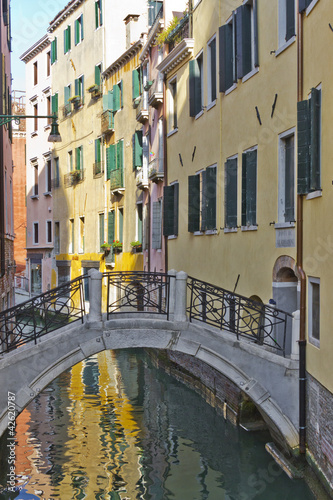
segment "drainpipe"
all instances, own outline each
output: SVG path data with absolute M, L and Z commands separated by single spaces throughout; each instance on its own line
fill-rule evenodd
M 305 334 L 306 314 L 306 276 L 303 267 L 303 196 L 298 194 L 297 197 L 297 256 L 296 254 L 298 276 L 300 280 L 300 323 L 299 346 L 299 450 L 301 454 L 306 454 L 306 338 Z M 302 13 L 299 13 L 299 7 L 298 5 L 297 48 L 297 100 L 301 101 L 303 97 L 303 36 Z
M 0 278 L 4 275 L 5 271 L 5 247 L 4 238 L 5 228 L 4 219 L 5 215 L 4 198 L 4 147 L 3 149 L 4 132 L 3 125 L 0 128 Z M 2 93 L 3 91 L 2 84 L 3 80 L 2 67 L 2 63 L 0 60 L 0 114 L 4 114 L 3 111 L 3 97 Z M 2 48 L 2 17 L 0 17 L 0 49 Z M 3 52 L 0 50 L 0 56 Z
M 164 74 L 163 83 L 163 139 L 164 145 L 163 143 L 164 158 L 163 163 L 164 161 L 164 181 L 163 186 L 168 186 L 168 180 L 167 157 L 167 128 L 166 105 L 166 77 Z M 165 266 L 165 271 L 163 272 L 168 272 L 168 239 L 167 235 L 164 239 L 164 244 Z

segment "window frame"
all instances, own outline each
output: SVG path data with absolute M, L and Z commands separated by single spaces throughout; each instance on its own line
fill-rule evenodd
M 74 45 L 76 46 L 80 44 L 83 40 L 84 39 L 83 20 L 83 13 L 81 13 L 74 21 Z
M 243 151 L 242 156 L 242 191 L 241 202 L 242 206 L 241 215 L 241 230 L 244 231 L 257 230 L 258 226 L 258 145 L 257 145 Z M 256 219 L 254 224 L 250 223 L 251 224 L 244 224 L 243 213 L 244 215 L 243 209 L 245 203 L 245 208 L 247 203 L 247 199 L 244 200 L 243 196 L 244 194 L 244 184 L 243 186 L 244 178 L 243 170 L 244 166 L 244 155 L 254 151 L 256 151 L 256 172 L 255 187 L 256 185 L 255 194 L 256 206 L 255 215 L 255 219 Z M 246 211 L 245 216 L 248 215 Z
M 85 216 L 79 216 L 78 220 L 79 224 L 79 229 L 78 234 L 79 238 L 78 243 L 78 253 L 80 254 L 84 254 L 85 250 Z
M 210 39 L 207 44 L 207 110 L 214 106 L 217 100 L 217 37 L 215 33 Z M 214 66 L 212 63 L 212 50 L 211 45 L 215 42 L 215 57 Z M 214 80 L 214 72 L 215 74 L 215 83 Z M 214 89 L 215 91 L 215 98 L 214 95 Z M 215 65 L 215 71 L 213 69 Z
M 53 242 L 53 235 L 52 220 L 48 219 L 45 221 L 46 225 L 46 243 L 48 244 L 52 244 Z
M 74 218 L 69 218 L 69 246 L 68 253 L 70 254 L 74 254 L 75 244 L 75 222 Z
M 95 0 L 95 30 L 99 29 L 103 24 L 103 17 L 102 4 L 102 0 Z
M 39 243 L 39 223 L 38 221 L 34 221 L 33 224 L 33 245 L 38 245 Z M 37 239 L 36 237 L 37 235 Z
M 60 221 L 54 221 L 54 251 L 56 255 L 60 254 Z
M 294 162 L 293 169 L 293 190 L 294 194 L 293 209 L 294 215 L 293 219 L 295 218 L 296 206 L 296 182 L 297 176 L 296 167 L 297 163 L 296 158 L 296 126 L 280 134 L 279 135 L 279 139 L 278 180 L 278 212 L 277 216 L 279 229 L 283 224 L 287 227 L 293 227 L 295 222 L 287 221 L 285 219 L 285 208 L 286 198 L 285 194 L 286 182 L 286 164 L 285 143 L 288 138 L 294 137 L 294 153 L 293 158 Z
M 204 109 L 204 62 L 203 49 L 201 49 L 194 59 L 189 60 L 189 90 L 190 112 L 190 116 L 196 119 L 203 115 Z
M 169 239 L 173 239 L 178 237 L 179 229 L 179 180 L 170 183 L 169 186 L 164 186 L 163 189 L 163 235 Z M 172 204 L 171 210 L 166 210 L 166 199 L 168 197 Z M 170 226 L 171 229 L 171 224 L 167 224 L 167 221 L 172 219 L 172 233 L 167 230 Z M 170 196 L 171 192 L 172 187 L 172 197 Z M 170 212 L 172 213 L 170 218 Z
M 320 349 L 320 290 L 320 278 L 308 276 L 308 338 L 310 343 L 316 347 Z M 318 338 L 313 335 L 313 305 L 314 307 L 313 300 L 313 285 L 319 285 L 319 300 L 318 323 Z
M 238 188 L 239 164 L 239 155 L 235 154 L 227 158 L 224 167 L 224 233 L 233 232 L 237 232 L 238 228 Z M 228 184 L 227 180 L 228 174 L 227 169 L 228 171 L 228 161 L 232 161 L 236 160 L 236 204 L 235 202 L 236 208 L 236 214 L 234 215 L 236 218 L 236 225 L 229 225 L 228 222 L 228 209 L 227 210 L 228 202 L 228 197 L 227 193 L 228 189 Z
M 64 30 L 64 54 L 66 54 L 70 52 L 71 50 L 71 25 L 67 25 L 67 26 Z
M 168 136 L 169 136 L 178 131 L 178 127 L 177 104 L 177 74 L 173 78 L 168 81 Z

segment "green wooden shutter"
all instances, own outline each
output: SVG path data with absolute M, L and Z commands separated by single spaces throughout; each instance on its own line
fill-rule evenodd
M 244 76 L 243 67 L 243 31 L 242 27 L 243 23 L 243 13 L 242 6 L 239 6 L 235 12 L 236 35 L 236 51 L 237 55 L 236 62 L 237 69 L 236 70 L 237 74 L 237 78 L 241 78 Z
M 284 217 L 286 222 L 294 221 L 294 158 L 294 135 L 286 139 L 284 143 L 285 147 L 285 212 Z
M 285 41 L 287 41 L 295 35 L 295 0 L 286 0 L 286 32 Z
M 321 104 L 321 91 L 317 89 L 313 88 L 311 91 L 311 98 L 309 102 L 310 112 L 311 131 L 310 134 L 311 143 L 310 166 L 310 191 L 312 191 L 320 189 L 320 146 L 321 142 L 320 137 L 320 126 Z
M 51 64 L 53 64 L 57 59 L 57 37 L 55 37 L 55 38 L 51 43 Z
M 58 113 L 58 93 L 52 95 L 51 100 L 51 113 Z
M 133 100 L 137 98 L 140 94 L 140 74 L 139 69 L 134 69 L 132 72 L 132 98 Z
M 99 224 L 100 248 L 101 253 L 103 250 L 101 247 L 103 244 L 105 240 L 104 239 L 104 214 L 99 214 Z
M 108 106 L 109 97 L 108 94 L 103 94 L 102 102 L 103 104 L 103 110 L 104 112 L 108 110 L 109 109 Z
M 95 68 L 95 84 L 99 86 L 101 85 L 101 69 L 100 65 L 96 65 Z
M 155 249 L 161 249 L 161 235 L 162 237 L 161 230 L 161 201 L 156 201 L 158 202 L 153 202 L 152 221 L 152 248 Z
M 253 49 L 254 53 L 253 55 L 254 63 L 254 67 L 258 67 L 259 65 L 259 49 L 258 28 L 258 2 L 257 0 L 253 0 Z
M 108 94 L 108 109 L 111 111 L 113 111 L 113 93 L 112 89 L 111 92 L 109 89 Z
M 100 16 L 99 23 L 100 21 L 100 26 L 102 26 L 103 22 L 103 17 L 102 6 L 102 2 L 103 1 L 99 0 Z
M 100 163 L 101 161 L 101 139 L 99 138 L 95 140 L 95 163 Z
M 65 29 L 63 34 L 64 36 L 64 54 L 66 54 L 68 50 L 67 47 L 67 29 Z
M 113 86 L 113 110 L 116 111 L 120 109 L 120 92 L 119 85 L 117 84 Z
M 76 19 L 74 23 L 74 37 L 75 45 L 77 45 L 79 43 L 80 39 L 80 26 L 79 19 Z
M 193 233 L 199 231 L 200 219 L 200 175 L 193 175 L 188 177 L 188 231 Z
M 243 72 L 243 76 L 250 72 L 252 69 L 252 31 L 251 22 L 252 24 L 251 17 L 251 6 L 247 4 L 242 5 L 242 40 Z
M 99 26 L 99 4 L 98 0 L 96 0 L 95 3 L 95 28 L 97 29 Z
M 245 188 L 245 202 L 242 198 L 242 225 L 246 226 L 249 225 L 256 225 L 256 197 L 257 175 L 257 150 L 245 153 L 245 168 L 243 171 L 243 191 Z M 244 159 L 244 153 L 243 155 L 243 161 Z
M 121 97 L 120 105 L 121 109 L 123 106 L 123 87 L 124 89 L 123 84 L 123 80 L 121 80 L 120 83 L 120 99 Z
M 80 83 L 79 79 L 75 79 L 75 91 L 74 91 L 75 93 L 74 94 L 75 96 L 79 96 L 80 94 Z
M 81 151 L 80 147 L 79 147 L 75 149 L 76 161 L 76 170 L 81 170 Z
M 211 99 L 213 102 L 216 98 L 216 39 L 213 39 L 210 45 L 211 67 Z
M 120 242 L 123 242 L 123 209 L 119 209 L 118 212 L 118 238 Z
M 194 60 L 189 61 L 189 97 L 190 115 L 191 117 L 195 117 L 197 113 L 196 110 L 196 84 L 197 66 L 197 62 L 194 58 Z
M 178 222 L 179 202 L 179 184 L 177 183 L 173 185 L 174 197 L 173 216 L 173 233 L 174 235 L 178 235 Z
M 108 213 L 108 243 L 111 244 L 112 244 L 115 239 L 115 211 L 113 210 Z
M 142 167 L 142 158 L 143 154 L 142 139 L 142 131 L 140 130 L 141 131 L 136 131 L 134 135 L 134 168 L 141 167 Z
M 237 158 L 233 159 L 229 159 L 225 164 L 225 226 L 228 228 L 233 228 L 237 227 Z
M 138 240 L 142 245 L 143 229 L 143 219 L 142 214 L 143 212 L 142 207 L 142 203 L 138 204 L 137 205 L 137 213 L 138 217 L 137 222 L 138 223 L 137 228 L 138 235 Z
M 210 167 L 206 169 L 205 199 L 206 207 L 205 214 L 206 212 L 206 225 L 205 230 L 211 230 L 216 229 L 216 167 Z
M 70 87 L 68 86 L 67 85 L 64 89 L 64 102 L 66 106 L 69 102 L 70 94 Z
M 230 23 L 219 28 L 219 68 L 220 92 L 224 92 L 233 85 L 233 68 L 234 64 L 233 55 L 233 31 L 232 24 Z
M 83 19 L 83 15 L 82 13 L 80 18 L 81 22 L 81 42 L 84 38 L 84 30 Z
M 169 236 L 174 234 L 174 185 L 169 186 L 164 186 L 163 191 L 163 236 Z
M 297 102 L 297 126 L 298 148 L 297 152 L 298 164 L 298 171 L 297 190 L 298 194 L 305 194 L 309 192 L 309 184 L 310 162 L 309 150 L 310 138 L 310 123 L 309 104 L 308 100 Z

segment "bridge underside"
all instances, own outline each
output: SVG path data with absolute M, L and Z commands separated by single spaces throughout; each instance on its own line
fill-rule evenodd
M 238 342 L 232 334 L 201 324 L 171 321 L 159 316 L 142 313 L 138 314 L 118 314 L 108 321 L 89 321 L 88 315 L 84 324 L 78 322 L 41 337 L 36 345 L 30 343 L 0 357 L 0 378 L 2 382 L 0 389 L 0 436 L 7 429 L 7 411 L 8 391 L 16 394 L 17 413 L 21 412 L 48 384 L 64 371 L 90 356 L 104 350 L 128 348 L 149 348 L 174 350 L 191 355 L 211 366 L 235 383 L 256 405 L 269 427 L 285 446 L 292 450 L 298 448 L 298 363 L 262 349 L 258 346 L 243 339 Z

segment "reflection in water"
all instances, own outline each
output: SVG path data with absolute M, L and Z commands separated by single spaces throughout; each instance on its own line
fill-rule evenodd
M 21 490 L 15 494 L 1 493 L 0 499 L 14 498 L 21 499 L 133 499 L 156 500 L 174 499 L 189 500 L 276 500 L 309 500 L 314 498 L 303 482 L 289 480 L 264 449 L 264 443 L 270 438 L 265 434 L 249 434 L 225 421 L 194 392 L 152 366 L 142 351 L 105 351 L 84 361 L 61 375 L 30 404 L 17 419 L 16 473 L 17 483 Z M 6 486 L 5 438 L 0 441 L 1 463 L 0 484 Z

